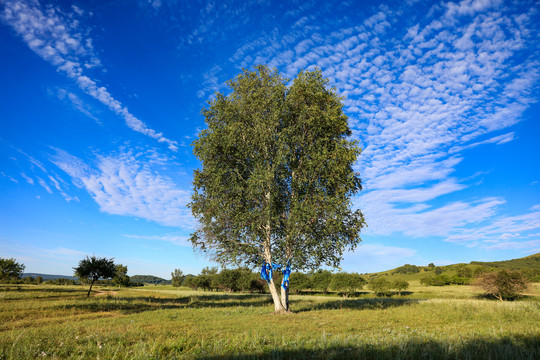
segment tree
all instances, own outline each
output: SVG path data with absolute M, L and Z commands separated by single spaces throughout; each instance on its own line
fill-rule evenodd
M 95 256 L 90 257 L 86 256 L 86 258 L 81 260 L 80 261 L 78 266 L 74 268 L 75 272 L 75 275 L 83 280 L 86 279 L 90 280 L 90 287 L 86 296 L 89 297 L 94 282 L 100 279 L 109 279 L 114 277 L 115 275 L 116 268 L 112 257 L 111 259 L 103 258 L 98 258 Z
M 401 274 L 418 273 L 420 270 L 417 266 L 408 264 L 406 264 L 402 266 L 395 269 L 392 273 L 395 274 Z
M 179 287 L 181 286 L 183 281 L 184 281 L 185 276 L 181 270 L 179 269 L 175 269 L 174 272 L 171 273 L 172 281 L 172 286 L 175 287 Z
M 291 285 L 290 286 L 291 290 L 296 294 L 298 294 L 303 290 L 312 288 L 312 283 L 311 278 L 307 275 L 303 273 L 299 272 L 295 272 L 290 275 L 290 281 Z
M 388 293 L 392 287 L 392 284 L 387 278 L 383 277 L 378 277 L 373 279 L 369 282 L 368 287 L 371 290 L 378 296 L 384 295 Z
M 117 264 L 115 267 L 115 274 L 113 278 L 113 281 L 116 285 L 121 286 L 129 286 L 131 282 L 130 278 L 127 274 L 128 269 L 126 268 L 128 267 L 121 264 Z
M 312 283 L 313 289 L 317 290 L 322 291 L 327 294 L 330 285 L 333 275 L 330 271 L 326 270 L 319 270 L 312 274 Z
M 361 276 L 355 273 L 337 273 L 332 276 L 330 287 L 333 291 L 338 291 L 342 293 L 343 297 L 347 297 L 353 294 L 356 290 L 361 289 L 366 282 Z
M 487 295 L 491 295 L 502 301 L 502 300 L 514 298 L 527 289 L 529 285 L 529 280 L 518 271 L 509 271 L 504 269 L 497 272 L 484 273 L 477 278 L 474 284 L 485 291 Z
M 17 262 L 14 258 L 6 259 L 8 258 L 0 258 L 0 279 L 5 280 L 13 278 L 17 278 L 17 279 L 21 278 L 25 268 L 25 265 Z
M 401 296 L 402 291 L 403 291 L 409 288 L 409 283 L 405 280 L 397 279 L 393 281 L 392 288 L 396 290 L 397 291 L 399 296 Z
M 190 207 L 201 226 L 190 238 L 193 246 L 223 265 L 232 264 L 251 267 L 264 265 L 262 272 L 267 281 L 276 312 L 289 311 L 287 280 L 282 284 L 281 299 L 278 294 L 270 270 L 285 270 L 285 279 L 292 269 L 316 269 L 323 265 L 338 266 L 344 251 L 354 249 L 360 240 L 359 233 L 364 224 L 362 212 L 351 210 L 350 196 L 361 190 L 361 180 L 352 167 L 361 151 L 356 142 L 347 139 L 352 134 L 343 111 L 341 100 L 323 77 L 320 70 L 301 72 L 287 89 L 287 80 L 265 66 L 257 66 L 254 71 L 245 70 L 228 84 L 231 90 L 229 95 L 218 94 L 203 111 L 207 127 L 193 143 L 194 153 L 203 166 L 194 172 L 194 190 Z

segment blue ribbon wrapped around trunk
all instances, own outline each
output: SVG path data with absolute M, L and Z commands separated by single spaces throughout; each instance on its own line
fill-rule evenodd
M 281 285 L 286 291 L 289 286 L 289 278 L 291 271 L 290 262 L 288 262 L 284 270 L 280 270 L 282 266 L 277 264 L 263 263 L 261 270 L 261 278 L 269 283 L 273 276 L 273 271 L 277 270 L 282 271 L 283 275 L 283 280 Z

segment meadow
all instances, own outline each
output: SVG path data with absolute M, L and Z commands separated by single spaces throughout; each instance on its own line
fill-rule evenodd
M 167 286 L 148 286 L 137 288 L 96 288 L 89 299 L 85 297 L 87 288 L 82 286 L 24 285 L 0 285 L 0 359 L 70 358 L 77 359 L 307 359 L 540 359 L 540 284 L 535 283 L 526 296 L 519 300 L 502 302 L 483 298 L 473 287 L 465 286 L 427 287 L 413 281 L 405 296 L 378 298 L 368 291 L 362 292 L 355 297 L 343 298 L 333 294 L 308 294 L 291 296 L 292 315 L 274 315 L 270 296 L 264 294 L 201 292 Z

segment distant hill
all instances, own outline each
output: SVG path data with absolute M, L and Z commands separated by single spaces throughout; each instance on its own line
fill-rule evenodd
M 381 272 L 364 274 L 369 278 L 381 276 L 388 276 L 391 278 L 401 278 L 409 281 L 414 280 L 419 280 L 427 276 L 432 276 L 442 274 L 452 277 L 453 276 L 473 277 L 483 272 L 490 271 L 496 271 L 497 269 L 518 270 L 523 271 L 530 278 L 540 275 L 540 253 L 521 258 L 503 261 L 485 262 L 473 261 L 468 264 L 463 263 L 441 266 L 419 266 L 406 264 L 397 268 Z
M 171 284 L 171 280 L 167 280 L 162 278 L 150 275 L 134 275 L 130 277 L 131 282 L 137 282 L 151 284 L 163 284 L 161 285 L 167 284 Z
M 507 269 L 511 270 L 534 269 L 540 269 L 540 253 L 521 258 L 503 261 L 489 262 L 480 262 L 474 261 L 469 264 L 473 265 L 481 265 Z
M 35 278 L 39 276 L 40 276 L 45 280 L 55 280 L 60 278 L 65 279 L 74 280 L 78 280 L 78 278 L 73 276 L 63 275 L 42 274 L 40 273 L 23 273 L 22 278 L 28 277 L 32 277 Z

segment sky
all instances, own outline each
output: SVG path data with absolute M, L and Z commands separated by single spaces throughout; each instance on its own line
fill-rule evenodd
M 514 259 L 540 252 L 540 170 L 539 153 L 540 2 L 527 0 L 513 1 L 466 0 L 454 2 L 413 0 L 403 1 L 180 1 L 168 0 L 82 1 L 0 0 L 0 257 L 14 258 L 26 265 L 26 272 L 72 275 L 74 266 L 87 255 L 107 257 L 128 266 L 128 275 L 147 274 L 168 278 L 175 268 L 197 275 L 203 267 L 216 265 L 191 248 L 188 237 L 198 226 L 187 206 L 192 192 L 193 170 L 202 166 L 192 153 L 191 144 L 205 126 L 201 111 L 217 92 L 227 93 L 226 81 L 260 63 L 277 68 L 282 75 L 292 80 L 301 70 L 319 68 L 342 98 L 353 136 L 364 150 L 354 167 L 363 180 L 364 190 L 352 199 L 352 207 L 361 209 L 369 226 L 361 232 L 362 244 L 344 256 L 342 270 L 361 273 L 387 270 L 407 263 L 419 265 Z

